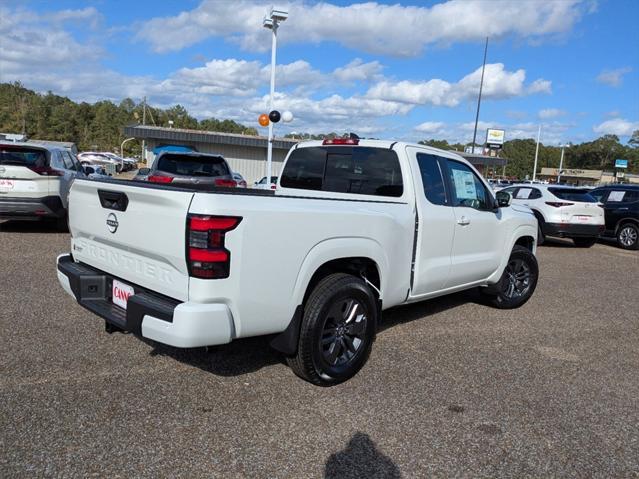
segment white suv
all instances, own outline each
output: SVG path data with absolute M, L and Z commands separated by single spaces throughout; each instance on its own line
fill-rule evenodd
M 69 190 L 74 179 L 79 176 L 85 177 L 81 164 L 70 150 L 59 147 L 50 147 L 28 142 L 0 142 L 0 219 L 28 220 L 51 219 L 56 221 L 60 229 L 64 230 L 66 226 Z
M 588 189 L 565 186 L 534 184 L 514 185 L 501 191 L 512 194 L 514 204 L 519 204 L 529 207 L 537 217 L 538 223 L 538 244 L 542 244 L 545 236 L 553 236 L 571 238 L 577 247 L 591 247 L 605 228 L 604 210 L 594 197 L 590 195 Z

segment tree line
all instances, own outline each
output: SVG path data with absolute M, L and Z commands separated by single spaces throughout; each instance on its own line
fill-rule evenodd
M 564 155 L 563 168 L 567 169 L 615 171 L 615 159 L 628 159 L 628 173 L 639 173 L 639 130 L 634 132 L 627 145 L 622 144 L 617 136 L 608 134 L 594 140 L 577 144 L 571 144 L 564 148 Z M 505 172 L 506 176 L 523 179 L 527 176 L 532 177 L 536 145 L 536 140 L 532 139 L 516 139 L 505 142 L 499 156 L 509 160 Z M 561 147 L 540 144 L 538 158 L 537 172 L 539 173 L 542 167 L 559 168 L 561 155 Z M 419 141 L 420 143 L 442 149 L 463 151 L 465 145 L 459 144 L 449 144 L 444 140 L 434 140 Z M 501 175 L 502 171 L 497 170 L 496 174 Z
M 141 123 L 145 115 L 146 125 L 168 126 L 171 119 L 174 128 L 180 128 L 252 135 L 257 135 L 257 130 L 238 123 L 232 120 L 222 120 L 210 118 L 199 121 L 188 113 L 182 105 L 176 105 L 166 109 L 157 108 L 147 104 L 145 114 L 143 102 L 136 102 L 129 98 L 125 98 L 118 104 L 108 100 L 101 101 L 91 104 L 84 102 L 77 103 L 68 98 L 48 92 L 44 95 L 28 89 L 17 83 L 0 83 L 0 132 L 25 134 L 28 138 L 59 141 L 74 142 L 79 150 L 118 151 L 123 139 L 123 127 L 130 124 Z M 136 140 L 125 144 L 125 155 L 140 154 L 140 145 Z
M 117 151 L 123 139 L 123 126 L 142 122 L 144 107 L 142 103 L 125 97 L 119 104 L 106 100 L 90 104 L 85 102 L 77 103 L 68 98 L 51 93 L 41 94 L 26 88 L 17 83 L 0 83 L 0 133 L 25 133 L 29 138 L 73 142 L 82 150 Z M 565 149 L 564 169 L 578 169 L 613 170 L 615 159 L 627 159 L 629 163 L 628 172 L 639 173 L 639 131 L 635 131 L 626 145 L 622 144 L 616 135 L 605 135 L 595 140 L 573 145 Z M 146 125 L 168 126 L 171 119 L 174 128 L 180 128 L 257 135 L 257 130 L 231 120 L 209 119 L 199 120 L 189 114 L 184 106 L 178 105 L 163 110 L 146 104 Z M 532 175 L 536 144 L 534 139 L 516 139 L 505 142 L 500 155 L 509 160 L 505 175 L 521 178 Z M 540 144 L 538 171 L 543 167 L 558 167 L 562 148 Z M 435 139 L 429 139 L 418 142 L 441 149 L 463 151 L 466 145 Z M 331 138 L 347 136 L 332 132 L 324 134 L 298 133 L 285 136 L 302 140 Z M 140 145 L 133 141 L 125 144 L 125 153 L 131 155 L 140 151 Z

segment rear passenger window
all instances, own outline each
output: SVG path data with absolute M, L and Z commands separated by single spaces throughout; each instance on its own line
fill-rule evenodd
M 520 187 L 517 192 L 514 198 L 519 199 L 537 199 L 542 197 L 541 193 L 538 189 L 534 188 L 524 187 Z
M 51 167 L 58 169 L 65 169 L 66 167 L 62 158 L 62 156 L 59 151 L 53 151 L 51 154 Z
M 639 200 L 639 191 L 627 190 L 611 190 L 607 199 L 607 203 L 610 202 L 631 203 Z
M 358 147 L 311 147 L 297 149 L 292 152 L 282 173 L 281 186 L 293 188 L 379 196 L 400 197 L 403 192 L 402 176 L 398 158 L 394 151 L 380 148 Z
M 69 170 L 75 170 L 75 166 L 71 157 L 69 153 L 65 151 L 59 153 L 62 157 L 65 168 Z
M 446 205 L 447 203 L 443 176 L 438 163 L 437 156 L 423 153 L 417 153 L 417 160 L 420 170 L 425 196 L 430 203 L 437 205 Z

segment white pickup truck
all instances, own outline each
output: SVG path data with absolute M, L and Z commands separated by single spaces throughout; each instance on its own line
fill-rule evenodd
M 538 272 L 536 257 L 537 221 L 529 209 L 511 205 L 508 192 L 496 198 L 485 181 L 469 163 L 454 153 L 414 144 L 374 140 L 341 139 L 299 143 L 289 153 L 275 191 L 207 187 L 206 191 L 154 183 L 116 180 L 76 180 L 70 192 L 71 253 L 57 258 L 58 277 L 62 287 L 84 307 L 105 319 L 107 331 L 124 330 L 161 343 L 182 348 L 224 344 L 238 338 L 275 334 L 271 346 L 283 353 L 296 374 L 317 385 L 332 385 L 352 377 L 364 365 L 370 353 L 382 310 L 479 286 L 485 300 L 499 308 L 516 308 L 528 300 L 536 287 Z

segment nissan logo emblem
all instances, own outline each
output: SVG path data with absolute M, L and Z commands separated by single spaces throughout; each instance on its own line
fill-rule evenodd
M 108 228 L 111 233 L 115 233 L 117 231 L 119 224 L 116 216 L 114 213 L 110 213 L 107 217 L 106 223 Z

